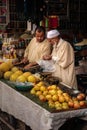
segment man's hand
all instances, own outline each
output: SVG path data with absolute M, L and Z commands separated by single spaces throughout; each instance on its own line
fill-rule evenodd
M 30 68 L 31 67 L 38 65 L 36 62 L 31 62 L 33 63 L 30 63 L 23 68 L 26 69 L 26 70 Z
M 51 60 L 52 58 L 52 56 L 50 55 L 44 55 L 43 58 L 43 60 Z
M 24 57 L 21 61 L 21 63 L 25 63 L 24 64 L 28 63 L 28 61 L 27 57 Z
M 25 66 L 24 69 L 27 70 L 33 65 L 29 64 Z

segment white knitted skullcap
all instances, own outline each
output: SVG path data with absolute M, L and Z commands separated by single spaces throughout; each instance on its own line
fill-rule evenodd
M 54 30 L 48 31 L 47 34 L 47 38 L 53 38 L 60 35 L 59 31 L 55 29 Z

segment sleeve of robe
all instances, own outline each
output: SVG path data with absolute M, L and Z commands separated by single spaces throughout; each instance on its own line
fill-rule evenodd
M 51 46 L 47 40 L 46 38 L 42 43 L 39 43 L 39 47 L 36 55 L 38 55 L 39 59 L 43 59 L 41 58 L 45 55 L 47 55 L 51 54 Z M 28 57 L 29 53 L 30 50 L 31 52 L 31 48 L 34 49 L 35 38 L 33 38 L 30 42 L 25 51 L 24 56 L 24 57 Z
M 29 49 L 34 39 L 34 37 L 30 42 L 26 48 L 24 53 L 24 57 L 28 57 L 28 55 Z
M 74 63 L 74 52 L 72 46 L 71 47 L 70 43 L 68 43 L 65 41 L 67 43 L 62 45 L 60 53 L 58 55 L 58 59 L 56 63 L 58 63 L 61 67 L 65 69 L 71 64 L 72 64 L 73 61 Z
M 43 56 L 46 55 L 50 55 L 51 53 L 51 46 L 46 39 L 44 42 L 44 44 L 43 48 L 40 49 L 42 49 L 41 52 L 43 53 L 39 54 L 42 56 L 40 56 L 42 60 L 43 58 Z

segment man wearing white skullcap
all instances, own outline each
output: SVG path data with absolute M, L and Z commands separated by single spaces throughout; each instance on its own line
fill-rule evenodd
M 47 38 L 50 44 L 54 45 L 53 46 L 52 54 L 47 56 L 47 55 L 42 58 L 45 60 L 53 60 L 54 62 L 55 67 L 55 71 L 52 74 L 52 75 L 57 77 L 62 80 L 63 83 L 71 87 L 72 88 L 78 89 L 77 88 L 77 84 L 75 71 L 74 60 L 74 51 L 72 47 L 69 42 L 68 42 L 64 40 L 60 37 L 60 34 L 58 30 L 54 29 L 55 30 L 48 31 L 47 34 Z
M 59 31 L 58 31 L 55 29 L 50 31 L 47 33 L 47 38 L 52 38 L 60 35 Z

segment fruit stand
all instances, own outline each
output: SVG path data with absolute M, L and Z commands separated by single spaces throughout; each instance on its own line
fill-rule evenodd
M 56 77 L 52 77 L 51 73 L 45 72 L 47 73 L 42 72 L 40 67 L 35 67 L 27 71 L 22 70 L 22 68 L 17 67 L 12 64 L 12 61 L 9 61 L 1 63 L 0 68 L 0 95 L 0 108 L 2 111 L 7 113 L 20 120 L 26 124 L 26 125 L 30 126 L 32 130 L 57 130 L 69 119 L 73 117 L 86 117 L 87 113 L 87 106 L 86 95 L 77 90 L 72 89 L 68 86 L 63 83 Z M 34 73 L 38 71 L 40 72 L 38 73 Z
M 27 95 L 25 94 L 26 92 L 22 92 L 22 93 L 16 90 L 11 86 L 10 86 L 2 81 L 0 81 L 0 106 L 1 110 L 10 114 L 16 118 L 22 121 L 27 125 L 29 126 L 34 130 L 45 130 L 43 129 L 50 130 L 58 130 L 59 127 L 68 119 L 74 117 L 85 117 L 87 114 L 87 108 L 76 109 L 72 109 L 63 111 L 59 111 L 51 112 L 40 105 L 39 105 L 33 101 L 29 98 L 28 97 L 29 92 L 27 92 Z

